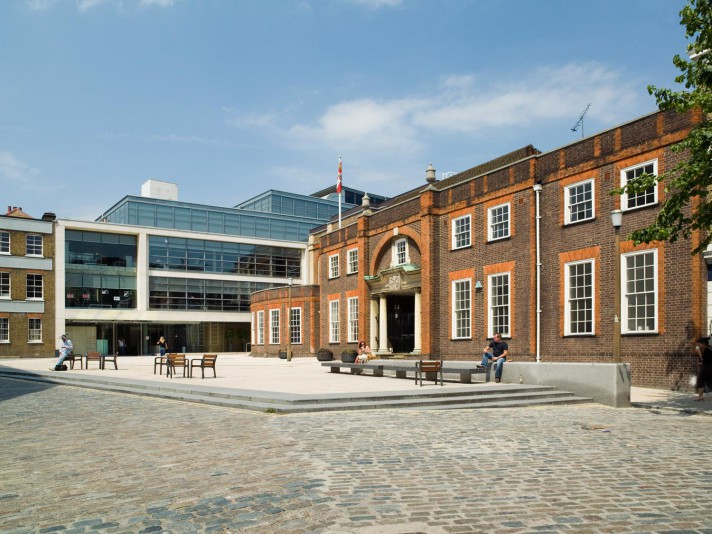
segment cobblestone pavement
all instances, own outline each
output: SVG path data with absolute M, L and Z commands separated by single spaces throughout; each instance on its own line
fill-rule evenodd
M 481 410 L 332 412 L 300 415 L 266 414 L 0 378 L 0 451 L 0 532 L 127 533 L 173 532 L 360 533 L 560 532 L 712 532 L 712 468 L 709 445 L 712 429 L 712 417 L 635 409 L 616 409 L 595 405 Z

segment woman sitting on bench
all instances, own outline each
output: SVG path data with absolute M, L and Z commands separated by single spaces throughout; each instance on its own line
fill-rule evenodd
M 371 356 L 371 350 L 369 346 L 363 340 L 358 342 L 358 354 L 356 358 L 356 363 L 367 363 Z

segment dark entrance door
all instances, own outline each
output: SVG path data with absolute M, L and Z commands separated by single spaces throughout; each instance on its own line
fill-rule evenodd
M 410 296 L 389 296 L 387 299 L 387 317 L 388 339 L 392 347 L 393 353 L 409 353 L 413 351 L 414 345 L 414 297 Z

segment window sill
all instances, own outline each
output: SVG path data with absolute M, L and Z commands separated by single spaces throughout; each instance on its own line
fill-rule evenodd
M 458 251 L 462 250 L 471 249 L 472 248 L 472 244 L 467 244 L 469 245 L 464 245 L 459 247 L 455 247 L 451 248 L 451 251 Z
M 28 344 L 32 344 L 36 345 L 39 344 L 43 344 L 43 341 L 28 341 Z
M 563 228 L 575 226 L 585 223 L 592 222 L 596 220 L 596 216 L 589 218 L 571 222 L 571 221 L 564 222 Z
M 488 239 L 487 243 L 491 243 L 509 240 L 513 236 L 509 235 L 507 236 L 496 238 L 488 238 Z

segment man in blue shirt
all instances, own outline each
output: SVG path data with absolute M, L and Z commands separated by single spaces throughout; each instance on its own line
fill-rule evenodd
M 62 342 L 59 351 L 59 357 L 55 367 L 50 368 L 50 370 L 62 370 L 62 366 L 65 359 L 70 356 L 73 350 L 73 346 L 72 342 L 68 338 L 66 333 L 61 336 Z
M 490 359 L 494 361 L 495 371 L 495 382 L 499 383 L 501 380 L 503 364 L 505 363 L 508 352 L 508 344 L 503 341 L 500 333 L 495 333 L 492 340 L 488 346 L 484 348 L 482 363 L 478 367 L 485 369 Z

